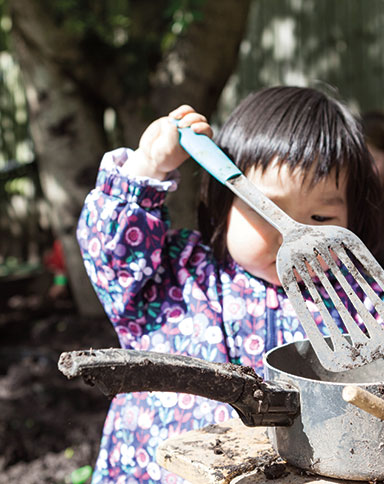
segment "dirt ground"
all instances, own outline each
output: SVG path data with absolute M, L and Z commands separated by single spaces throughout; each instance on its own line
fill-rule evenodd
M 78 468 L 88 465 L 93 466 L 97 455 L 103 423 L 109 406 L 109 400 L 97 390 L 85 385 L 80 379 L 69 381 L 57 370 L 57 362 L 61 352 L 70 350 L 115 347 L 119 347 L 114 331 L 107 319 L 87 320 L 79 318 L 69 296 L 53 301 L 38 295 L 14 295 L 5 301 L 3 292 L 0 315 L 0 484 L 63 484 L 72 483 L 71 473 Z

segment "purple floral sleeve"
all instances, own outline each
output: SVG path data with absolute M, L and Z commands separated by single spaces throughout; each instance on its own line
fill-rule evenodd
M 137 313 L 135 296 L 139 294 L 149 279 L 154 278 L 161 262 L 166 231 L 169 227 L 167 211 L 163 204 L 166 192 L 176 190 L 176 181 L 161 182 L 143 177 L 128 180 L 124 173 L 124 163 L 127 162 L 130 150 L 120 149 L 105 154 L 102 161 L 95 189 L 88 195 L 79 221 L 77 235 L 87 272 L 112 323 L 121 322 L 126 318 L 137 318 Z

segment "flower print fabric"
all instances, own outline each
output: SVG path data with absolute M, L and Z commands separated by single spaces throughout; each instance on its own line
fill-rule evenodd
M 106 154 L 102 160 L 96 187 L 87 197 L 78 226 L 78 238 L 87 272 L 100 300 L 116 331 L 122 348 L 180 354 L 218 362 L 230 362 L 253 367 L 259 374 L 263 373 L 263 356 L 266 351 L 278 345 L 304 338 L 304 333 L 281 287 L 272 286 L 248 274 L 231 259 L 224 266 L 217 263 L 209 247 L 203 244 L 199 232 L 187 230 L 171 231 L 164 200 L 167 191 L 175 190 L 178 184 L 173 180 L 161 182 L 146 178 L 128 178 L 124 172 L 131 151 L 123 148 Z M 93 477 L 93 484 L 117 483 L 122 484 L 151 483 L 181 484 L 184 480 L 158 467 L 155 456 L 157 445 L 172 435 L 224 421 L 238 414 L 229 406 L 193 395 L 155 392 L 117 395 L 112 402 L 104 427 L 100 451 Z M 308 305 L 322 332 L 326 335 L 326 330 L 314 304 L 308 301 Z

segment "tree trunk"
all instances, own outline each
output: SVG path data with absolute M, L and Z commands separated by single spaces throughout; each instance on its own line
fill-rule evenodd
M 85 197 L 90 188 L 89 179 L 89 170 L 95 176 L 99 160 L 106 147 L 100 114 L 95 111 L 79 88 L 64 71 L 65 54 L 72 59 L 76 54 L 75 46 L 53 25 L 51 20 L 36 1 L 15 0 L 11 2 L 13 18 L 13 44 L 20 64 L 25 86 L 30 117 L 30 127 L 38 162 L 42 186 L 51 208 L 51 219 L 56 236 L 60 239 L 63 245 L 69 281 L 77 306 L 84 316 L 100 316 L 103 312 L 85 272 L 75 234 L 77 221 Z
M 9 0 L 13 24 L 12 34 L 13 48 L 20 65 L 24 80 L 30 114 L 30 128 L 38 159 L 42 185 L 52 210 L 52 220 L 57 235 L 63 243 L 71 288 L 81 315 L 97 316 L 102 314 L 101 306 L 97 300 L 84 269 L 75 235 L 77 221 L 85 197 L 94 184 L 98 166 L 102 155 L 108 148 L 103 123 L 103 115 L 106 107 L 113 107 L 117 114 L 125 145 L 135 147 L 141 133 L 149 121 L 168 112 L 181 103 L 189 103 L 209 117 L 212 113 L 225 83 L 236 65 L 238 48 L 244 33 L 250 0 L 206 0 L 203 5 L 203 19 L 191 24 L 186 34 L 180 37 L 153 74 L 149 94 L 138 96 L 124 89 L 119 72 L 123 70 L 124 60 L 115 55 L 108 65 L 100 66 L 100 59 L 89 55 L 80 39 L 70 35 L 58 25 L 41 0 Z M 187 163 L 184 169 L 185 187 L 174 198 L 173 207 L 175 225 L 187 226 L 194 223 L 192 216 L 196 181 L 194 163 Z M 146 8 L 145 2 L 135 2 L 134 9 Z M 151 116 L 144 116 L 142 112 L 150 112 Z

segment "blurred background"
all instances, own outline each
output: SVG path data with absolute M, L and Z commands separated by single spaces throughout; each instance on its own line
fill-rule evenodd
M 150 122 L 185 102 L 206 115 L 217 129 L 232 109 L 253 89 L 280 84 L 308 86 L 323 90 L 346 102 L 357 115 L 384 109 L 384 0 L 185 0 L 0 0 L 0 412 L 0 483 L 88 483 L 108 405 L 104 397 L 79 382 L 68 382 L 56 371 L 57 358 L 62 351 L 81 348 L 119 346 L 86 276 L 75 237 L 76 224 L 85 197 L 94 184 L 100 159 L 105 151 L 121 146 L 136 147 L 141 133 Z M 193 161 L 182 167 L 182 188 L 168 198 L 173 226 L 195 227 L 195 199 L 200 171 Z

